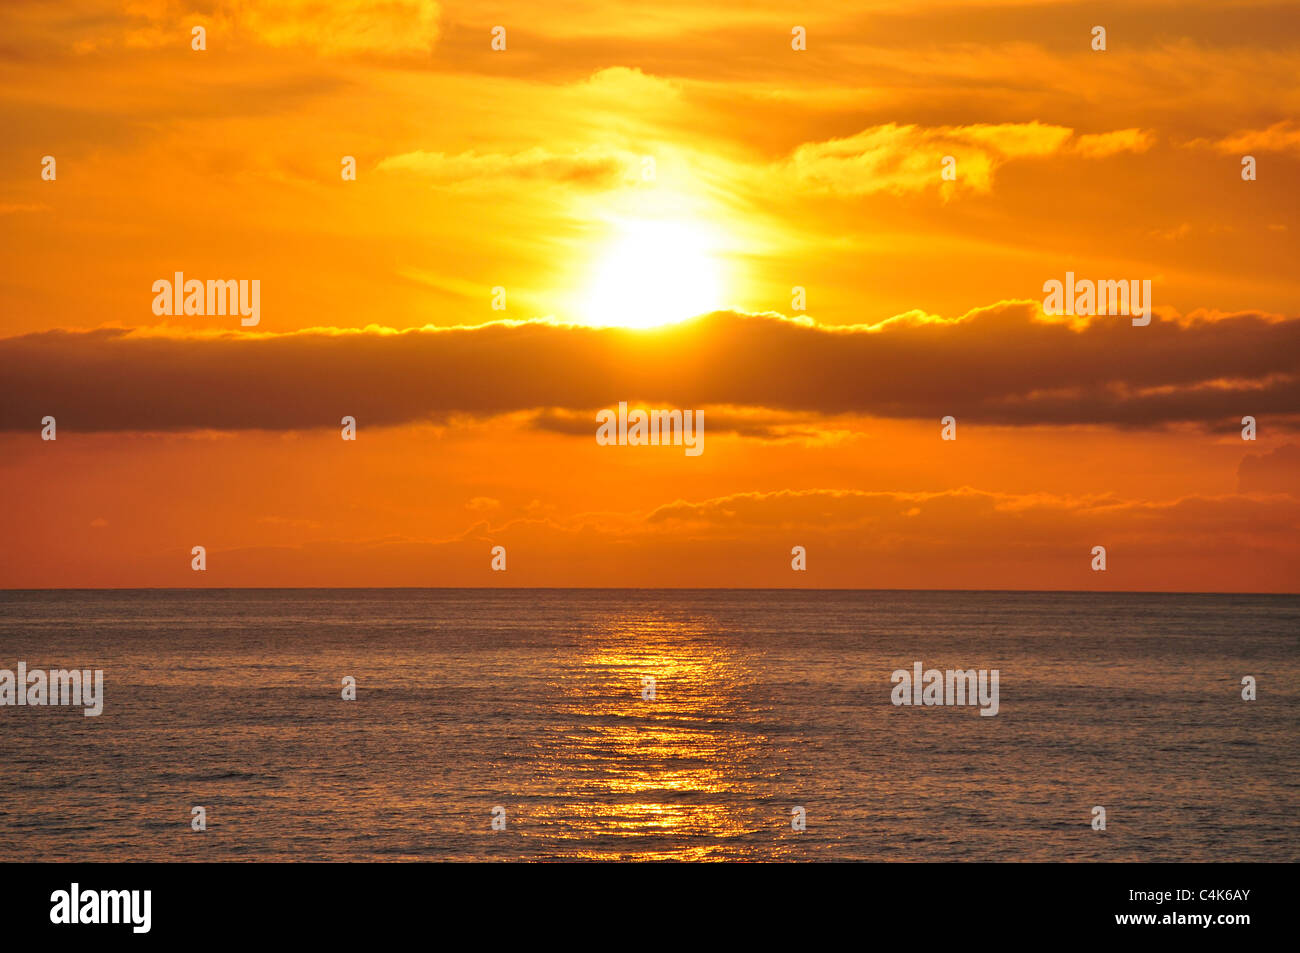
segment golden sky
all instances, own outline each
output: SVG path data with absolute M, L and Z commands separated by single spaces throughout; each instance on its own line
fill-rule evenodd
M 773 586 L 1300 591 L 1300 7 L 1292 3 L 831 3 L 530 1 L 525 3 L 11 0 L 0 7 L 0 222 L 5 265 L 0 280 L 0 586 Z M 704 410 L 706 448 L 597 446 L 595 412 L 619 405 Z M 1043 283 L 1065 277 L 1151 281 L 1152 320 L 1045 315 Z M 155 314 L 153 283 L 185 277 L 260 281 L 260 317 Z M 508 571 L 490 571 L 490 548 L 507 547 Z M 207 572 L 190 570 L 192 546 L 207 547 Z M 1107 547 L 1107 572 L 1091 571 L 1093 546 Z M 807 547 L 807 572 L 791 571 L 794 545 Z M 357 418 L 357 441 L 340 439 L 342 416 Z M 957 440 L 939 439 L 944 415 L 957 418 Z M 57 418 L 57 441 L 40 439 L 45 415 Z M 1257 418 L 1257 440 L 1241 440 L 1244 415 Z

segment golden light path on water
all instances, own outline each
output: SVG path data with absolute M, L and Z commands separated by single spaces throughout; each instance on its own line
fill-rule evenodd
M 764 829 L 768 840 L 780 818 L 778 807 L 759 804 L 770 740 L 754 723 L 764 712 L 757 706 L 756 677 L 710 619 L 670 620 L 655 615 L 626 614 L 606 621 L 586 636 L 584 649 L 565 666 L 570 670 L 558 686 L 557 727 L 539 770 L 551 773 L 552 797 L 535 806 L 534 829 L 553 856 L 589 859 L 623 858 L 694 860 L 746 855 L 745 839 Z M 647 698 L 647 678 L 653 678 L 653 698 Z

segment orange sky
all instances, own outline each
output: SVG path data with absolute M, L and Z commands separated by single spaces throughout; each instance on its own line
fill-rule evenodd
M 1282 3 L 885 3 L 798 5 L 746 2 L 311 3 L 73 0 L 0 6 L 0 232 L 5 263 L 0 287 L 0 586 L 779 586 L 1300 591 L 1300 87 L 1300 7 Z M 705 449 L 597 446 L 595 412 L 619 403 L 705 411 Z M 1121 316 L 1070 318 L 1043 314 L 1043 283 L 1071 272 L 1092 279 L 1151 280 L 1154 317 L 1144 328 Z M 180 271 L 190 278 L 260 280 L 260 323 L 244 328 L 237 316 L 154 314 L 152 283 Z M 957 418 L 958 440 L 940 441 L 940 417 Z M 490 571 L 493 545 L 507 547 L 507 572 Z M 190 570 L 192 546 L 207 547 L 208 571 Z M 791 571 L 793 545 L 808 548 L 808 571 Z M 1089 569 L 1094 545 L 1107 546 L 1107 572 Z M 342 416 L 358 418 L 358 440 L 340 440 Z M 1258 418 L 1258 440 L 1241 440 L 1242 416 Z M 1242 181 L 1242 155 L 1256 157 L 1258 180 Z M 1107 27 L 1107 50 L 1091 50 L 1093 25 Z M 45 415 L 57 418 L 58 440 L 40 439 Z M 807 50 L 791 50 L 792 27 L 806 27 Z M 356 181 L 340 176 L 343 156 L 356 157 Z M 206 50 L 191 49 L 192 27 L 206 29 Z M 496 25 L 506 27 L 506 50 L 490 49 Z

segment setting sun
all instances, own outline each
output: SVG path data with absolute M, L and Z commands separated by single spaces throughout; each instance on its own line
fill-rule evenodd
M 617 222 L 617 234 L 596 261 L 582 306 L 584 318 L 593 325 L 644 328 L 678 321 L 725 307 L 723 269 L 716 251 L 717 243 L 706 227 L 691 223 L 637 219 Z

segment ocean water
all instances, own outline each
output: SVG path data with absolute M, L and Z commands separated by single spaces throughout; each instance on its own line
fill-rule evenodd
M 0 860 L 547 860 L 580 859 L 996 861 L 1296 861 L 1300 828 L 1300 596 L 842 591 L 516 590 L 176 590 L 0 592 L 0 668 L 103 668 L 105 712 L 89 719 L 76 707 L 0 707 Z M 918 661 L 928 668 L 999 669 L 1000 714 L 982 718 L 975 707 L 895 707 L 889 675 Z M 194 805 L 206 807 L 208 830 L 189 829 Z M 1245 674 L 1259 682 L 1256 702 L 1240 698 Z M 341 700 L 343 676 L 357 678 L 357 700 Z M 1107 830 L 1091 829 L 1093 806 L 1107 809 Z M 791 830 L 793 807 L 805 808 L 807 830 Z M 492 809 L 504 807 L 506 830 L 492 830 Z M 641 697 L 645 676 L 655 678 L 655 699 Z

